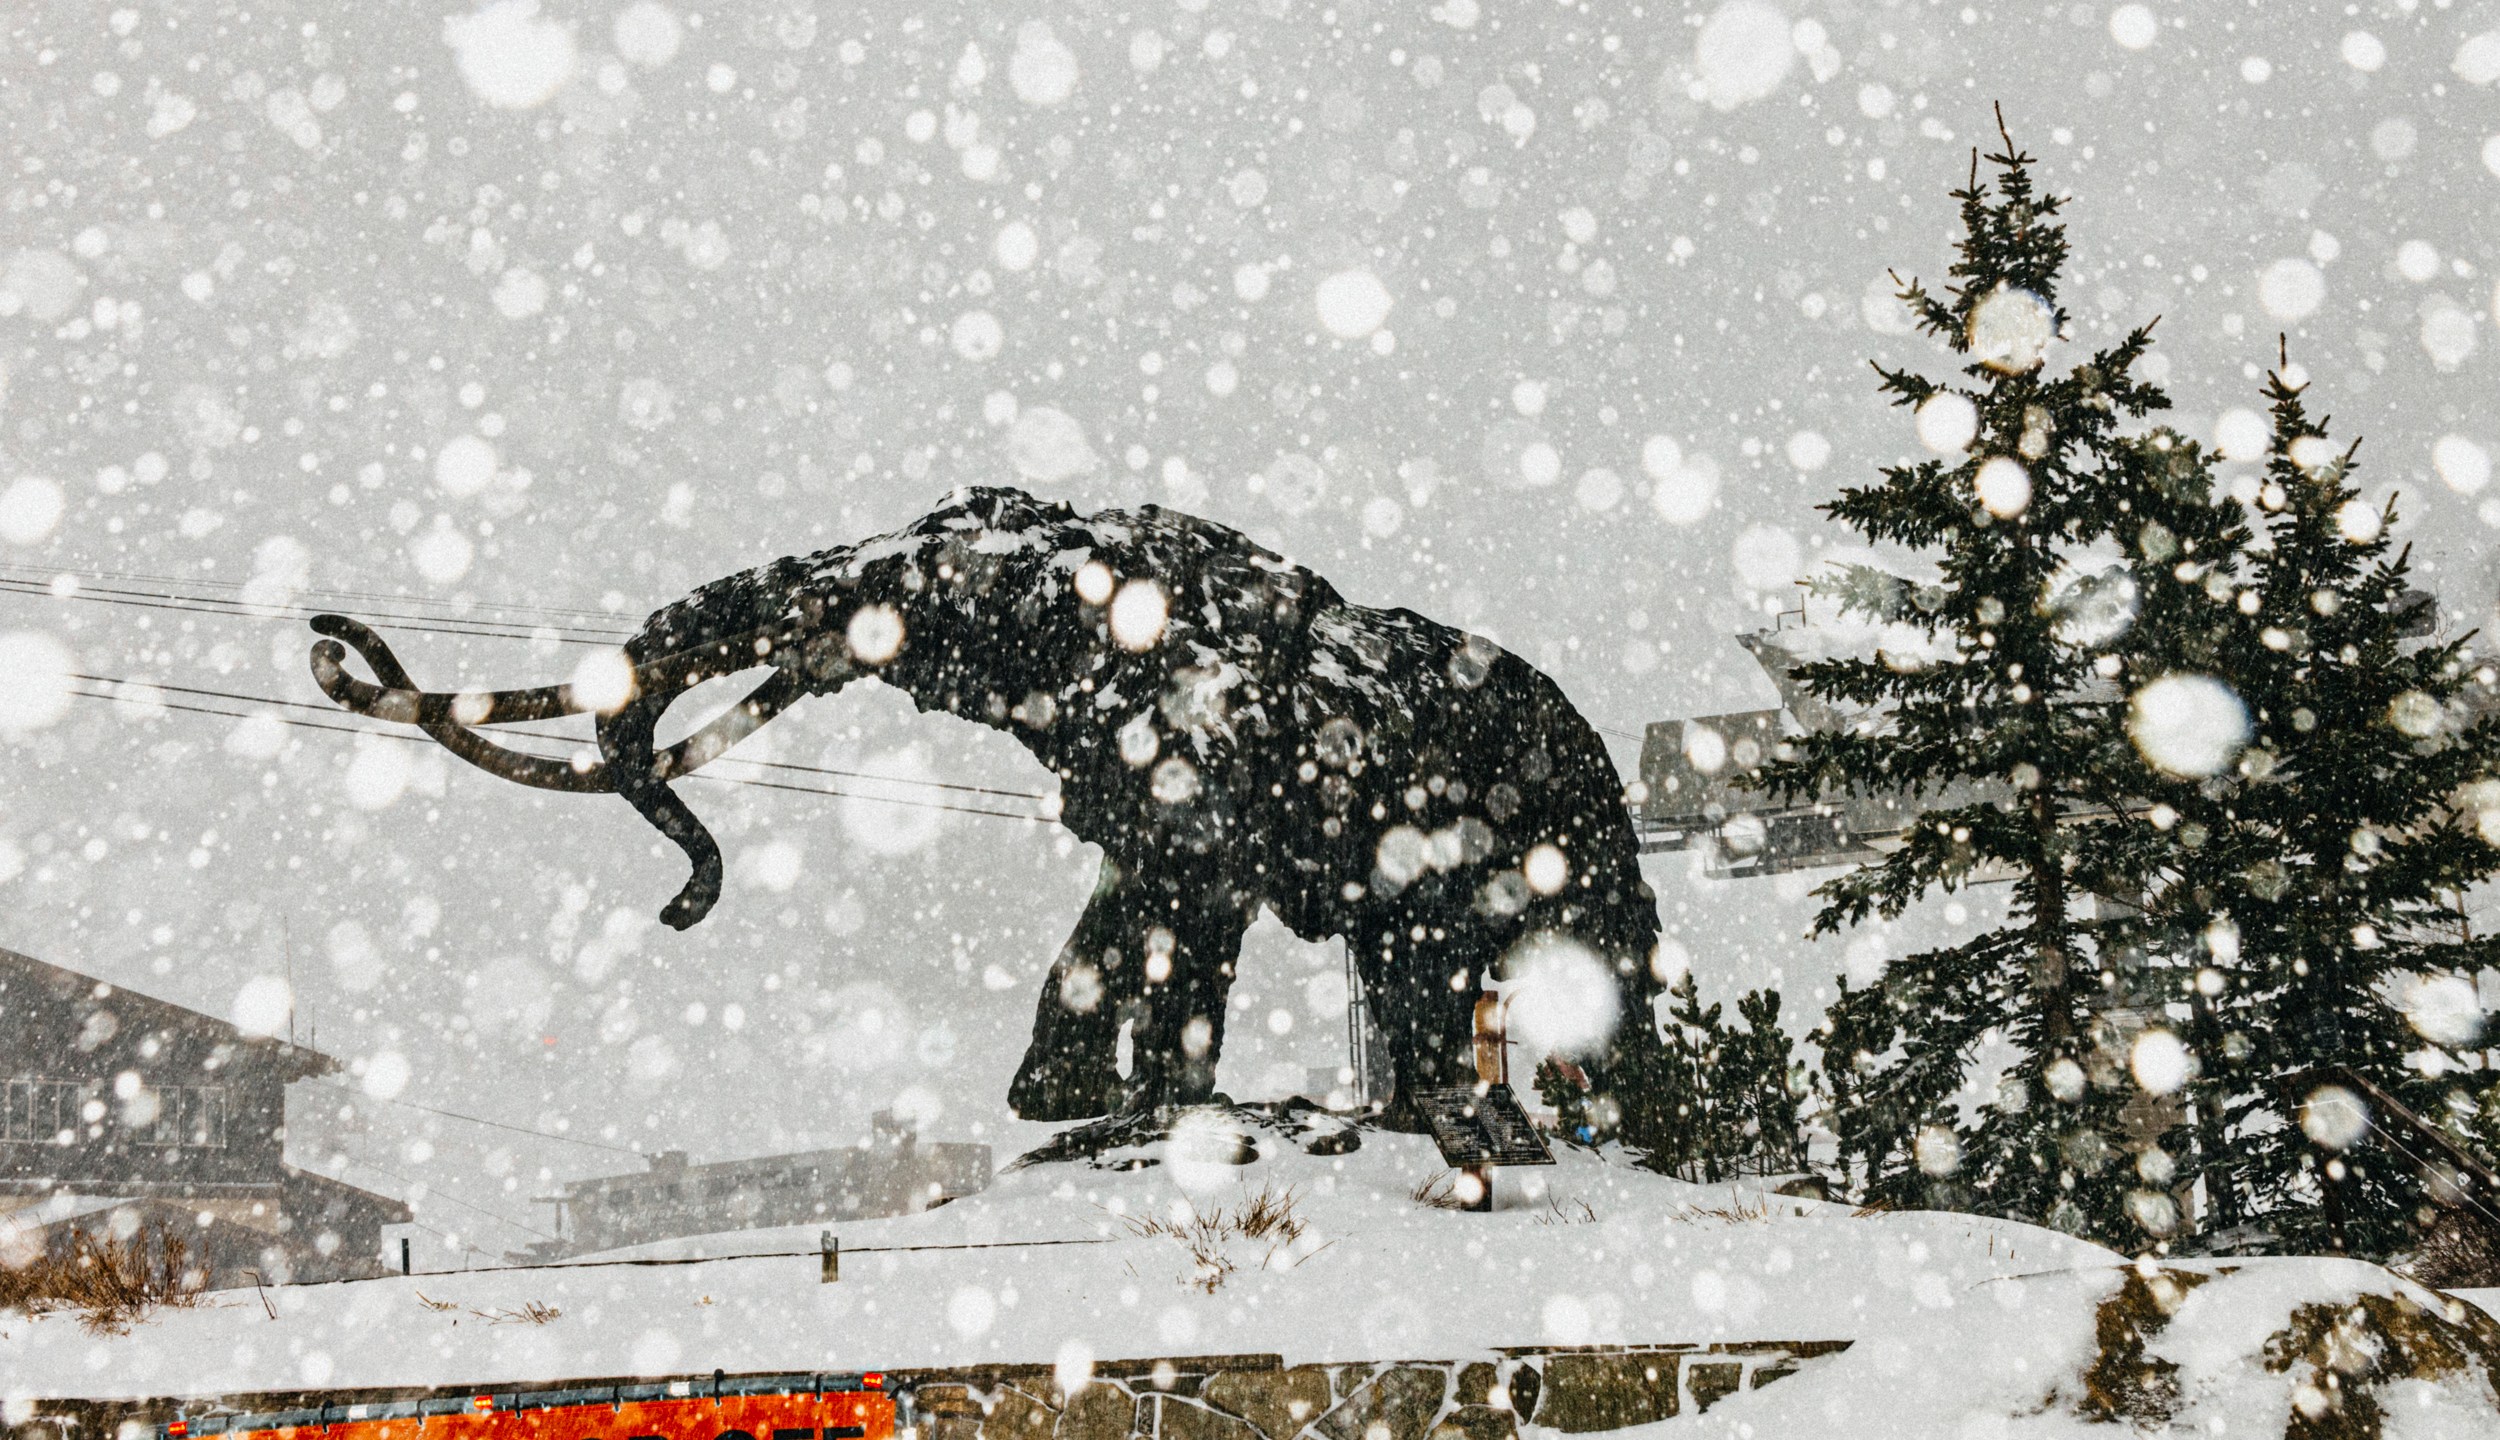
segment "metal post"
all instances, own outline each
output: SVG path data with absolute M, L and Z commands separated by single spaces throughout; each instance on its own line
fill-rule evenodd
M 1488 986 L 1472 1007 L 1473 1060 L 1477 1075 L 1476 1093 L 1482 1098 L 1493 1085 L 1507 1084 L 1507 1051 L 1503 1007 L 1497 992 Z M 1462 1173 L 1477 1186 L 1477 1195 L 1468 1210 L 1489 1213 L 1493 1208 L 1493 1165 L 1466 1166 Z
M 1349 1000 L 1347 1024 L 1349 1065 L 1352 1075 L 1350 1090 L 1353 1108 L 1361 1111 L 1373 1097 L 1369 1093 L 1369 1062 L 1366 1032 L 1366 1000 L 1361 974 L 1349 943 L 1346 958 L 1346 975 Z
M 400 1260 L 400 1265 L 403 1276 L 412 1274 L 411 1238 L 403 1235 L 399 1240 Z
M 838 1238 L 829 1230 L 820 1233 L 820 1256 L 821 1268 L 820 1283 L 837 1283 L 840 1278 L 840 1254 Z

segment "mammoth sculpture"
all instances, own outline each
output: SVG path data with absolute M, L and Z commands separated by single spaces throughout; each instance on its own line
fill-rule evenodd
M 568 686 L 489 693 L 422 692 L 372 630 L 339 615 L 317 618 L 312 669 L 323 690 L 350 711 L 418 726 L 471 764 L 530 786 L 620 795 L 687 854 L 693 873 L 662 915 L 681 930 L 700 921 L 720 896 L 722 857 L 706 827 L 670 787 L 793 703 L 872 676 L 915 701 L 1008 732 L 1060 778 L 1063 824 L 1104 852 L 1098 886 L 1045 981 L 1030 1045 L 1008 1097 L 1019 1116 L 1060 1121 L 1210 1097 L 1241 938 L 1262 906 L 1305 940 L 1341 937 L 1350 945 L 1397 1077 L 1391 1117 L 1411 1120 L 1414 1089 L 1472 1082 L 1472 1005 L 1507 953 L 1537 936 L 1563 935 L 1612 968 L 1621 1000 L 1614 1037 L 1587 1065 L 1594 1081 L 1648 1044 L 1658 921 L 1612 763 L 1598 738 L 1548 677 L 1493 644 L 1407 612 L 1350 605 L 1323 579 L 1220 525 L 1154 506 L 1084 515 L 1008 488 L 967 488 L 904 530 L 720 579 L 654 613 L 625 648 L 632 692 L 597 720 L 595 765 L 532 757 L 496 745 L 477 728 L 592 711 Z M 671 703 L 701 681 L 761 669 L 767 672 L 746 698 L 677 746 L 658 747 L 654 728 Z M 345 673 L 347 646 L 366 657 L 378 685 Z M 1115 1064 L 1121 1026 L 1131 1029 L 1129 1074 Z

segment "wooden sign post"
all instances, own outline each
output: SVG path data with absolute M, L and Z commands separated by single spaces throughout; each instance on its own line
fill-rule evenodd
M 1460 1171 L 1459 1196 L 1469 1211 L 1491 1211 L 1494 1168 L 1505 1165 L 1550 1165 L 1555 1163 L 1549 1148 L 1509 1086 L 1507 1075 L 1507 1046 L 1500 1000 L 1489 993 L 1475 1007 L 1475 1059 L 1478 1078 L 1475 1086 L 1422 1090 L 1416 1099 L 1444 1161 Z

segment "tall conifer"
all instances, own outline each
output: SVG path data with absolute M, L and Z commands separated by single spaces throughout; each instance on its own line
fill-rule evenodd
M 2228 515 L 2210 503 L 2205 458 L 2168 432 L 2137 433 L 2132 425 L 2169 402 L 2133 372 L 2151 344 L 2149 324 L 2060 374 L 2044 364 L 2068 320 L 2056 297 L 2068 251 L 2057 198 L 2037 192 L 2027 157 L 2009 140 L 1955 197 L 1963 229 L 1944 294 L 1907 283 L 1901 295 L 1920 327 L 1962 362 L 1958 382 L 1878 367 L 1882 390 L 1916 415 L 1921 439 L 1941 456 L 1894 467 L 1822 508 L 1870 542 L 1904 548 L 1939 574 L 1918 586 L 1862 570 L 1834 587 L 1855 606 L 1929 637 L 1927 653 L 1811 662 L 1798 675 L 1811 694 L 1861 718 L 1842 730 L 1798 737 L 1764 777 L 1788 797 L 1904 796 L 1923 809 L 1891 855 L 1822 888 L 1821 934 L 1990 878 L 2010 878 L 2007 923 L 1961 943 L 1895 960 L 1879 985 L 1846 993 L 1829 1026 L 1843 1153 L 1878 1202 L 1984 1209 L 2117 1239 L 2139 1233 L 2126 1214 L 2125 1145 L 2145 1140 L 2127 1107 L 2140 1097 L 2103 1015 L 2116 976 L 2083 893 L 2099 874 L 2125 868 L 2127 781 L 2138 769 L 2127 738 L 2125 694 L 2150 678 L 2193 666 L 2219 604 L 2204 584 L 2206 565 L 2230 548 Z M 1965 1095 L 1981 1055 L 2011 1053 L 2012 1064 L 1968 1120 Z
M 2175 959 L 2170 1000 L 2190 1013 L 2192 1127 L 2182 1178 L 2201 1178 L 2206 1230 L 2250 1226 L 2290 1249 L 2346 1248 L 2382 1256 L 2408 1243 L 2426 1192 L 2404 1150 L 2424 1147 L 2324 1071 L 2341 1065 L 2435 1124 L 2471 1114 L 2458 1047 L 2475 1038 L 2471 976 L 2500 952 L 2468 935 L 2455 901 L 2500 868 L 2500 852 L 2479 833 L 2486 810 L 2500 820 L 2489 779 L 2500 760 L 2500 721 L 2489 718 L 2489 680 L 2463 641 L 2433 638 L 2431 597 L 2409 588 L 2408 556 L 2393 549 L 2394 500 L 2373 506 L 2353 486 L 2357 447 L 2332 443 L 2326 421 L 2307 414 L 2302 387 L 2280 368 L 2268 378 L 2272 436 L 2257 504 L 2266 543 L 2249 557 L 2219 667 L 2245 708 L 2249 745 L 2225 773 L 2161 796 L 2146 820 L 2184 841 L 2148 885 L 2140 939 Z

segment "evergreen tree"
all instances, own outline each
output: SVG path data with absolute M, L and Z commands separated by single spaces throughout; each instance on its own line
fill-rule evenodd
M 2471 1014 L 2396 1005 L 2422 977 L 2445 975 L 2469 997 L 2471 976 L 2500 952 L 2467 937 L 2454 902 L 2500 868 L 2500 853 L 2477 830 L 2500 758 L 2500 720 L 2473 715 L 2474 662 L 2465 642 L 2428 639 L 2429 597 L 2409 588 L 2407 556 L 2391 550 L 2394 502 L 2375 508 L 2352 485 L 2357 446 L 2338 448 L 2306 411 L 2302 388 L 2279 369 L 2268 378 L 2272 439 L 2257 503 L 2266 544 L 2251 556 L 2219 667 L 2245 708 L 2249 745 L 2230 768 L 2193 786 L 2148 787 L 2147 822 L 2183 839 L 2163 873 L 2148 878 L 2140 940 L 2177 958 L 2170 998 L 2190 1008 L 2189 1040 L 2197 1075 L 2184 1089 L 2197 1117 L 2181 1179 L 2201 1179 L 2214 1230 L 2255 1223 L 2293 1249 L 2323 1249 L 2336 1229 L 2349 1249 L 2382 1256 L 2406 1244 L 2424 1191 L 2380 1135 L 2316 1173 L 2320 1152 L 2303 1129 L 2299 1107 L 2328 1082 L 2321 1067 L 2344 1065 L 2422 1116 L 2466 1128 L 2476 1103 L 2459 1085 Z M 2314 1117 L 2316 1134 L 2340 1140 L 2365 1112 L 2336 1104 Z
M 1802 1105 L 1810 1090 L 1804 1069 L 1793 1060 L 1793 1043 L 1777 1025 L 1781 1002 L 1777 991 L 1750 992 L 1736 1002 L 1743 1029 L 1724 1024 L 1721 1005 L 1703 1006 L 1689 972 L 1668 993 L 1660 1046 L 1644 1051 L 1606 1100 L 1591 1096 L 1584 1076 L 1550 1059 L 1539 1066 L 1534 1083 L 1541 1097 L 1556 1110 L 1564 1137 L 1587 1145 L 1617 1138 L 1639 1154 L 1644 1167 L 1696 1181 L 1716 1182 L 1744 1174 L 1803 1170 L 1807 1164 Z
M 1814 932 L 1826 934 L 1986 877 L 2011 877 L 2007 923 L 1960 944 L 1895 960 L 1880 985 L 1846 993 L 1833 1014 L 1828 1070 L 1850 1099 L 1837 1124 L 1870 1198 L 1883 1203 L 1979 1208 L 2119 1240 L 2140 1233 L 2127 1216 L 2120 1140 L 2143 1129 L 2126 1107 L 2139 1098 L 2104 1016 L 2108 994 L 2124 988 L 2083 896 L 2104 876 L 2143 867 L 2141 827 L 2125 820 L 2136 762 L 2126 734 L 2125 694 L 2148 678 L 2193 666 L 2223 609 L 2204 586 L 2205 566 L 2232 549 L 2228 514 L 2211 504 L 2205 457 L 2167 432 L 2131 433 L 2129 424 L 2168 406 L 2166 396 L 2131 373 L 2151 344 L 2148 325 L 2059 375 L 2048 372 L 2044 351 L 2067 330 L 2056 293 L 2068 251 L 2057 198 L 2036 192 L 2028 158 L 2006 138 L 1989 187 L 1977 175 L 1957 192 L 1963 234 L 1942 296 L 1910 282 L 1901 294 L 1920 327 L 1962 361 L 1960 385 L 1877 366 L 1883 391 L 1918 415 L 1921 438 L 1942 457 L 1885 468 L 1878 484 L 1846 491 L 1823 510 L 1869 541 L 1906 548 L 1938 570 L 1938 583 L 1916 586 L 1859 571 L 1834 587 L 1858 607 L 1929 636 L 1928 655 L 1813 661 L 1796 672 L 1808 692 L 1859 720 L 1796 739 L 1764 773 L 1766 787 L 1787 797 L 1912 796 L 1924 809 L 1891 855 L 1825 886 Z M 1979 1051 L 1995 1042 L 2016 1059 L 1972 1124 L 1959 1103 Z
M 1715 1089 L 1733 1106 L 1728 1133 L 1735 1162 L 1760 1174 L 1806 1170 L 1809 1164 L 1803 1124 L 1803 1104 L 1811 1092 L 1809 1073 L 1794 1057 L 1794 1044 L 1778 1023 L 1782 1001 L 1777 990 L 1750 992 L 1736 1003 L 1743 1030 L 1729 1029 L 1719 1045 L 1721 1060 Z

